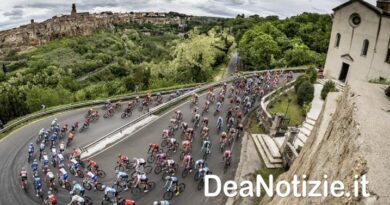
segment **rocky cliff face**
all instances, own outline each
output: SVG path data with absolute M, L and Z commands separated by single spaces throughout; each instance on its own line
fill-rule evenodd
M 345 186 L 345 190 L 352 192 L 355 174 L 360 177 L 369 171 L 365 154 L 361 149 L 361 145 L 366 136 L 361 135 L 359 118 L 356 116 L 358 109 L 355 102 L 357 95 L 348 88 L 337 101 L 333 95 L 328 96 L 324 110 L 320 117 L 321 120 L 317 121 L 316 128 L 312 133 L 305 145 L 301 153 L 288 172 L 280 176 L 277 180 L 283 180 L 292 181 L 294 175 L 300 176 L 306 175 L 308 180 L 323 180 L 324 175 L 328 176 L 328 182 L 339 180 L 343 181 Z M 276 196 L 272 198 L 264 197 L 260 204 L 273 204 L 277 205 L 286 204 L 300 204 L 358 204 L 369 201 L 360 197 L 346 197 L 336 198 L 332 197 L 304 198 L 297 198 L 290 196 L 284 198 Z M 337 107 L 334 112 L 333 116 L 330 115 L 332 107 Z

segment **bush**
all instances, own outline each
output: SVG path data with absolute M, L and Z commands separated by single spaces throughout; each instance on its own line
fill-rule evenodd
M 310 78 L 309 76 L 305 74 L 306 75 L 302 75 L 297 78 L 294 88 L 295 90 L 295 92 L 297 92 L 301 84 L 305 82 L 310 82 Z
M 309 103 L 313 100 L 314 96 L 314 87 L 310 82 L 306 81 L 307 82 L 303 82 L 299 87 L 297 93 L 297 100 L 299 105 L 304 106 L 302 105 L 306 102 Z
M 390 97 L 390 85 L 385 91 L 386 96 Z
M 315 83 L 315 82 L 317 79 L 317 71 L 314 67 L 310 67 L 306 72 L 306 74 L 307 74 L 309 78 L 311 83 Z
M 336 87 L 334 82 L 332 81 L 327 81 L 324 86 L 321 92 L 321 97 L 324 101 L 325 100 L 329 92 L 334 92 L 336 91 Z

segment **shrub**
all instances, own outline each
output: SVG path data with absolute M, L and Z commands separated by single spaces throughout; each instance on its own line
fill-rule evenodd
M 390 97 L 390 85 L 385 91 L 386 96 Z
M 306 74 L 307 74 L 309 78 L 311 83 L 315 83 L 315 82 L 317 79 L 317 71 L 314 67 L 310 67 L 306 72 Z
M 302 75 L 297 78 L 294 88 L 295 90 L 295 92 L 297 92 L 300 86 L 303 82 L 310 82 L 310 78 L 309 76 L 305 74 L 306 75 Z
M 306 81 L 299 86 L 297 93 L 297 100 L 299 105 L 304 106 L 302 105 L 306 102 L 310 103 L 313 100 L 314 96 L 314 87 L 310 82 Z
M 332 81 L 327 81 L 324 86 L 321 92 L 321 97 L 324 101 L 325 100 L 329 92 L 334 92 L 336 91 L 336 87 L 334 82 Z

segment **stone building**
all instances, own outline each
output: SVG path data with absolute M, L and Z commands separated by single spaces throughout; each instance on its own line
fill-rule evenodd
M 38 46 L 46 43 L 50 41 L 64 36 L 87 35 L 91 34 L 99 29 L 112 28 L 116 25 L 124 24 L 132 22 L 141 23 L 166 24 L 174 24 L 183 25 L 191 17 L 186 15 L 169 17 L 164 13 L 144 12 L 115 13 L 111 12 L 92 13 L 86 12 L 81 13 L 77 12 L 76 5 L 72 3 L 72 9 L 70 15 L 55 16 L 39 24 L 32 19 L 30 23 L 19 27 L 3 31 L 0 31 L 0 55 L 6 54 L 9 50 L 15 50 L 20 51 L 30 47 Z
M 324 72 L 325 76 L 337 79 L 343 82 L 359 80 L 360 81 L 367 81 L 373 79 L 383 78 L 390 79 L 390 0 L 378 0 L 376 6 L 370 4 L 362 0 L 351 0 L 333 9 L 334 14 L 332 30 Z

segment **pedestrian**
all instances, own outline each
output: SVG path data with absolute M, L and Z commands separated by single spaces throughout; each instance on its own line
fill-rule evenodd
M 46 107 L 43 103 L 41 106 L 42 110 L 45 110 Z

